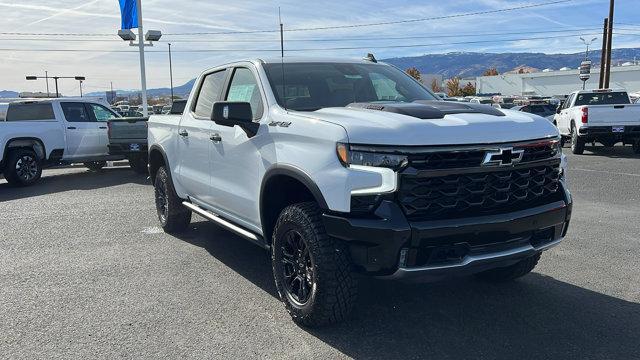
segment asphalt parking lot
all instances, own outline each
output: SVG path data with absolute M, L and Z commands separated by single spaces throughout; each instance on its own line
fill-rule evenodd
M 569 182 L 575 199 L 574 214 L 569 235 L 561 245 L 545 253 L 535 272 L 517 281 L 497 286 L 467 279 L 431 284 L 411 284 L 366 280 L 361 285 L 359 302 L 352 318 L 342 325 L 312 330 L 296 327 L 277 298 L 267 255 L 260 248 L 196 216 L 188 233 L 177 237 L 164 234 L 158 227 L 150 184 L 127 167 L 114 167 L 95 174 L 83 168 L 47 169 L 40 184 L 27 188 L 12 188 L 0 179 L 0 358 L 15 359 L 54 358 L 327 358 L 538 359 L 627 359 L 640 358 L 640 159 L 630 148 L 588 148 L 584 156 L 570 156 Z

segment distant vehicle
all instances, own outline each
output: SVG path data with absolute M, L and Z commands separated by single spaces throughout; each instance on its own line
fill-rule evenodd
M 147 117 L 142 117 L 141 115 L 137 117 L 130 117 L 108 120 L 108 151 L 110 155 L 118 156 L 126 158 L 129 162 L 130 167 L 136 172 L 142 174 L 147 173 L 147 160 L 148 156 L 147 141 Z
M 106 121 L 120 117 L 109 108 L 108 104 L 86 99 L 70 99 L 60 98 L 11 102 L 7 107 L 5 120 L 0 123 L 0 172 L 4 172 L 5 179 L 11 184 L 17 186 L 31 185 L 40 179 L 43 167 L 71 163 L 82 163 L 91 170 L 98 170 L 105 166 L 107 160 L 119 160 L 123 157 L 109 156 L 107 148 L 108 138 Z
M 622 90 L 604 89 L 606 90 L 584 90 L 571 93 L 565 102 L 557 108 L 554 120 L 562 136 L 571 139 L 571 149 L 574 154 L 582 154 L 586 143 L 593 142 L 598 142 L 607 147 L 611 147 L 620 141 L 624 145 L 631 144 L 635 153 L 640 155 L 640 105 L 631 103 L 628 93 Z
M 494 103 L 492 99 L 491 98 L 487 98 L 475 97 L 468 100 L 472 103 L 482 104 L 491 105 Z
M 436 92 L 435 95 L 436 95 L 440 98 L 444 100 L 448 98 L 449 98 L 448 94 L 444 92 Z
M 154 115 L 148 120 L 149 169 L 159 223 L 168 234 L 188 230 L 193 212 L 269 250 L 276 290 L 294 321 L 307 327 L 341 321 L 356 303 L 358 273 L 392 279 L 413 278 L 432 280 L 450 276 L 476 274 L 488 281 L 508 281 L 532 272 L 543 251 L 559 243 L 567 232 L 573 203 L 565 185 L 566 162 L 560 149 L 558 129 L 544 119 L 534 115 L 473 104 L 444 102 L 401 70 L 385 63 L 362 60 L 339 61 L 300 60 L 275 58 L 231 63 L 207 70 L 198 77 L 182 115 Z
M 552 105 L 543 103 L 538 104 L 534 103 L 533 104 L 516 106 L 512 107 L 511 110 L 525 112 L 535 114 L 546 118 L 552 122 L 554 121 L 554 117 L 556 112 L 556 108 Z

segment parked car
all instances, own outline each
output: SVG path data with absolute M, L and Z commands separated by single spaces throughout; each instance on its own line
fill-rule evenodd
M 337 61 L 282 59 L 234 62 L 207 70 L 198 77 L 182 115 L 156 115 L 149 117 L 149 171 L 155 187 L 156 208 L 162 229 L 170 233 L 182 232 L 189 226 L 192 211 L 271 251 L 272 268 L 278 293 L 295 322 L 311 327 L 342 320 L 354 306 L 357 290 L 355 272 L 383 278 L 434 280 L 452 276 L 475 274 L 490 281 L 506 281 L 525 275 L 535 267 L 543 251 L 559 243 L 566 233 L 573 204 L 565 183 L 566 162 L 559 147 L 559 131 L 546 119 L 530 114 L 475 104 L 442 101 L 405 73 L 392 66 L 369 60 Z
M 123 158 L 109 155 L 107 149 L 107 121 L 120 117 L 105 104 L 84 98 L 76 99 L 61 98 L 39 100 L 19 101 L 8 104 L 5 121 L 0 121 L 0 172 L 4 173 L 5 178 L 11 185 L 22 186 L 31 185 L 40 179 L 43 167 L 61 164 L 82 163 L 91 170 L 98 170 L 105 166 L 107 160 L 118 160 Z
M 555 112 L 556 108 L 552 105 L 544 103 L 534 103 L 527 105 L 515 106 L 510 109 L 512 110 L 525 112 L 535 114 L 546 118 L 550 121 L 555 124 L 554 119 L 556 111 Z
M 593 142 L 598 142 L 607 147 L 611 147 L 620 142 L 624 145 L 631 144 L 635 153 L 640 155 L 640 105 L 631 103 L 627 91 L 606 89 L 603 90 L 584 90 L 571 93 L 565 102 L 557 108 L 554 120 L 562 136 L 571 139 L 571 149 L 574 154 L 582 154 L 586 143 Z

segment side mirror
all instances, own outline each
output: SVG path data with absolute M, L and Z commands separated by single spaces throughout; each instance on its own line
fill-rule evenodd
M 560 114 L 563 104 L 564 103 L 560 103 L 556 108 L 555 112 L 557 113 L 555 114 Z
M 232 127 L 237 125 L 245 131 L 249 137 L 253 137 L 257 132 L 259 125 L 258 123 L 253 122 L 253 116 L 250 103 L 246 102 L 229 102 L 223 101 L 223 102 L 214 102 L 211 118 L 217 125 Z

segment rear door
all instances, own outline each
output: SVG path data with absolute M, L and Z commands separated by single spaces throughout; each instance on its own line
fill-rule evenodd
M 85 103 L 81 102 L 59 102 L 65 118 L 65 134 L 66 140 L 65 159 L 81 159 L 99 156 L 105 154 L 101 127 L 106 125 L 103 123 L 98 123 L 95 118 L 89 111 Z
M 179 162 L 176 171 L 180 183 L 190 198 L 200 204 L 213 204 L 210 191 L 211 183 L 211 160 L 212 142 L 211 137 L 215 124 L 211 119 L 213 103 L 220 100 L 223 87 L 227 77 L 227 69 L 220 69 L 205 75 L 198 86 L 191 109 L 185 109 L 178 128 L 177 141 L 178 155 Z
M 93 103 L 87 103 L 86 106 L 90 115 L 98 125 L 98 134 L 100 141 L 100 147 L 99 152 L 103 155 L 108 155 L 108 146 L 109 142 L 108 135 L 108 121 L 119 117 L 112 111 L 106 107 L 102 105 Z

